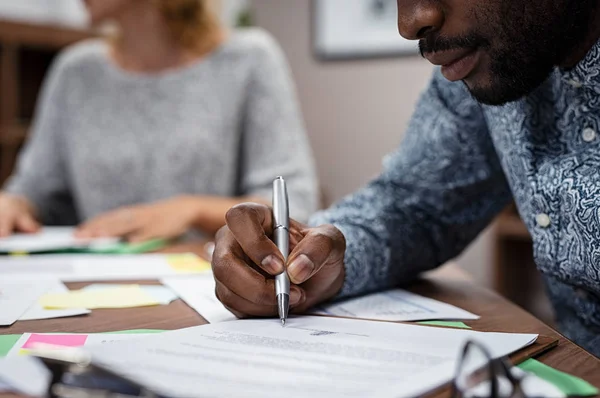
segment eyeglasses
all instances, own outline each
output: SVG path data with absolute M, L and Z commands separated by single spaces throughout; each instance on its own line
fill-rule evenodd
M 64 355 L 64 353 L 51 351 L 37 352 L 35 356 L 41 361 L 50 372 L 51 378 L 46 396 L 50 398 L 132 398 L 136 397 L 151 398 L 166 398 L 158 395 L 138 384 L 105 368 L 91 363 L 84 353 L 78 350 L 72 350 L 72 355 Z
M 523 389 L 523 381 L 527 375 L 517 376 L 516 373 L 511 371 L 511 365 L 507 358 L 502 358 L 494 359 L 486 348 L 478 342 L 472 341 L 468 341 L 463 348 L 458 364 L 454 380 L 452 384 L 452 398 L 538 398 L 526 396 Z

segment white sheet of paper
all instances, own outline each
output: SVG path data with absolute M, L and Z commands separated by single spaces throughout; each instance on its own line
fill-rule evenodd
M 15 358 L 0 358 L 0 391 L 10 391 L 19 393 L 27 396 L 38 397 L 45 396 L 51 379 L 51 374 L 43 364 L 37 359 L 30 357 L 22 356 Z
M 400 289 L 394 289 L 325 305 L 314 308 L 311 313 L 315 314 L 375 320 L 398 321 L 454 320 L 472 320 L 479 319 L 479 316 L 454 306 Z
M 20 321 L 33 320 L 50 319 L 68 317 L 89 314 L 91 311 L 87 309 L 45 309 L 36 300 L 19 319 Z M 69 291 L 64 284 L 57 280 L 50 283 L 48 289 L 45 293 L 63 293 Z
M 474 339 L 486 345 L 494 356 L 506 355 L 532 343 L 537 335 L 490 333 L 348 319 L 306 316 L 290 318 L 283 328 L 277 319 L 232 321 L 169 332 L 124 344 L 118 342 L 103 345 L 101 349 L 90 347 L 93 361 L 147 386 L 156 392 L 175 397 L 223 396 L 232 397 L 328 397 L 414 397 L 432 390 L 451 380 L 461 348 L 467 339 Z
M 26 278 L 8 277 L 2 276 L 0 279 L 0 326 L 10 326 L 22 316 L 38 299 L 42 295 L 52 286 L 56 283 L 55 279 L 42 278 L 38 279 L 34 278 Z
M 163 286 L 155 285 L 139 285 L 139 287 L 158 302 L 163 305 L 167 305 L 178 298 L 177 294 L 167 287 Z M 81 290 L 89 290 L 110 289 L 114 288 L 123 287 L 123 284 L 106 284 L 103 283 L 99 284 L 92 284 L 85 287 Z
M 36 252 L 58 250 L 72 248 L 79 248 L 91 246 L 98 246 L 111 244 L 115 244 L 119 240 L 114 238 L 88 239 L 83 239 L 75 238 L 74 233 L 75 229 L 72 227 L 44 227 L 38 233 L 32 234 L 17 234 L 4 238 L 0 238 L 0 252 L 25 252 L 32 253 Z
M 69 345 L 67 348 L 87 347 L 127 340 L 143 338 L 155 334 L 153 333 L 94 333 L 89 334 L 85 333 L 55 333 L 59 335 L 66 334 L 70 336 L 86 336 L 84 344 L 82 346 L 78 345 Z M 13 346 L 6 356 L 7 357 L 22 357 L 21 350 L 30 338 L 33 333 L 24 333 Z M 51 335 L 54 333 L 35 333 L 38 335 Z
M 47 255 L 25 256 L 6 256 L 0 257 L 0 278 L 10 275 L 21 277 L 42 276 L 52 276 L 64 282 L 71 282 L 105 280 L 125 280 L 158 279 L 164 277 L 184 274 L 184 272 L 179 272 L 169 265 L 169 260 L 173 256 L 165 254 L 101 255 Z M 198 272 L 190 271 L 190 275 Z
M 226 321 L 237 320 L 237 317 L 227 310 L 217 298 L 215 294 L 215 284 L 213 276 L 211 272 L 207 272 L 197 275 L 185 277 L 171 277 L 162 279 L 161 283 L 177 293 L 177 295 L 211 324 Z

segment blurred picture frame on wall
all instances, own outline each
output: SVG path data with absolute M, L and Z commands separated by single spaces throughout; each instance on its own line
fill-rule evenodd
M 416 41 L 410 41 L 402 38 L 398 32 L 397 23 L 397 11 L 396 0 L 312 0 L 312 40 L 314 53 L 317 59 L 324 61 L 378 58 L 388 57 L 407 56 L 418 54 L 418 45 Z

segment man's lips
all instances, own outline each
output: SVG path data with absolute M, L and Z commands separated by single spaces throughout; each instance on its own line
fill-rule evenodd
M 473 70 L 477 66 L 479 59 L 479 51 L 476 49 L 460 49 L 456 50 L 426 53 L 425 56 L 432 64 L 442 66 L 441 71 L 446 78 L 451 81 L 456 81 L 465 79 Z

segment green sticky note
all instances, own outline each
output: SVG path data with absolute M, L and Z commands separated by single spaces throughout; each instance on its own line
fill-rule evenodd
M 534 359 L 530 359 L 518 365 L 518 367 L 539 377 L 554 385 L 566 395 L 569 396 L 577 396 L 581 397 L 596 396 L 599 392 L 599 390 L 584 380 L 579 378 L 557 370 Z
M 472 328 L 462 322 L 442 321 L 424 321 L 422 322 L 417 322 L 418 324 L 425 325 L 440 326 L 457 328 L 466 329 L 470 329 Z
M 166 246 L 168 242 L 163 239 L 155 239 L 139 243 L 130 243 L 122 242 L 103 248 L 99 248 L 97 249 L 93 248 L 85 249 L 84 251 L 89 253 L 100 254 L 137 254 L 149 252 L 153 251 L 158 250 Z
M 9 335 L 0 335 L 0 357 L 2 357 L 6 356 L 11 349 L 21 336 L 20 334 L 13 334 Z

